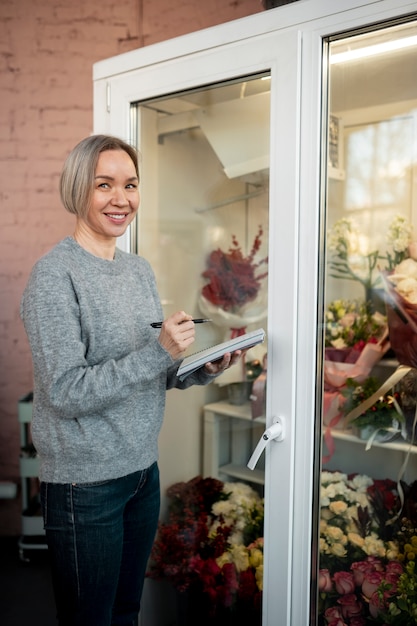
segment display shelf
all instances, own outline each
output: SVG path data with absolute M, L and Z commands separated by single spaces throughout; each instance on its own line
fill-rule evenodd
M 21 398 L 18 404 L 18 419 L 20 427 L 20 436 L 21 454 L 19 462 L 21 480 L 22 496 L 21 536 L 18 542 L 20 559 L 27 561 L 26 551 L 43 549 L 47 548 L 40 506 L 38 477 L 39 473 L 39 459 L 33 446 L 30 433 L 30 425 L 32 418 L 32 392 Z
M 245 482 L 249 482 L 263 485 L 265 481 L 264 478 L 264 471 L 256 469 L 252 470 L 248 468 L 233 464 L 227 464 L 219 467 L 219 473 L 232 477 Z
M 260 437 L 265 429 L 265 416 L 252 419 L 251 406 L 249 402 L 241 405 L 234 405 L 224 401 L 204 405 L 204 438 L 203 467 L 204 475 L 220 479 L 235 479 L 258 485 L 264 485 L 263 457 L 254 471 L 247 468 L 247 463 Z
M 260 423 L 265 424 L 266 422 L 265 416 L 261 416 L 253 420 L 251 410 L 251 406 L 249 402 L 247 402 L 241 405 L 234 405 L 226 401 L 220 401 L 204 405 L 204 411 L 212 411 L 221 415 L 250 421 L 256 423 Z
M 406 453 L 417 454 L 417 445 L 411 445 L 411 442 L 408 442 L 401 439 L 396 439 L 392 441 L 381 442 L 374 440 L 372 443 L 372 447 L 379 447 L 387 449 L 394 450 Z M 331 429 L 331 433 L 333 438 L 366 446 L 367 440 L 357 437 L 353 432 L 349 430 Z

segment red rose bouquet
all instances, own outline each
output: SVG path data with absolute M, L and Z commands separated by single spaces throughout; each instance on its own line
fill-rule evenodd
M 207 282 L 202 288 L 199 305 L 204 314 L 211 318 L 218 325 L 234 329 L 244 329 L 248 324 L 255 323 L 266 316 L 266 295 L 261 294 L 261 289 L 264 280 L 268 274 L 267 270 L 262 271 L 262 266 L 266 266 L 268 261 L 267 257 L 256 260 L 262 241 L 263 230 L 260 226 L 255 237 L 249 254 L 245 255 L 235 235 L 232 236 L 232 245 L 226 253 L 219 248 L 210 253 L 207 260 L 207 266 L 202 275 Z
M 214 616 L 236 613 L 241 610 L 254 616 L 251 624 L 259 624 L 262 591 L 263 555 L 263 501 L 249 485 L 242 483 L 224 483 L 216 479 L 196 477 L 188 482 L 172 485 L 167 491 L 170 501 L 168 520 L 160 524 L 152 552 L 148 576 L 155 579 L 168 579 L 180 593 L 188 592 L 199 598 L 201 615 L 205 610 Z
M 262 228 L 260 226 L 248 256 L 244 256 L 240 245 L 235 236 L 232 234 L 232 245 L 226 253 L 219 248 L 210 253 L 207 262 L 207 268 L 201 275 L 209 281 L 202 289 L 202 295 L 210 302 L 226 311 L 234 312 L 240 310 L 242 306 L 256 299 L 263 279 L 267 276 L 267 271 L 257 273 L 259 267 L 267 262 L 267 257 L 255 263 L 255 256 L 261 245 Z

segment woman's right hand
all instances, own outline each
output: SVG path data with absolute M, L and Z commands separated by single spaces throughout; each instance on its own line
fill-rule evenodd
M 171 356 L 175 360 L 181 357 L 186 350 L 195 340 L 195 325 L 192 320 L 192 316 L 187 314 L 183 311 L 179 311 L 167 318 L 162 325 L 158 340 L 161 345 Z

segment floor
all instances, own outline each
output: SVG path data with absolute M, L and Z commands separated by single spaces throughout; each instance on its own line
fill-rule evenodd
M 0 537 L 0 625 L 5 626 L 57 626 L 51 579 L 46 550 L 24 550 L 25 562 L 19 557 L 18 538 Z

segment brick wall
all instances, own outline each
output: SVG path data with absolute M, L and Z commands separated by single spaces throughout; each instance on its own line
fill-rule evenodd
M 264 9 L 260 0 L 91 0 L 0 0 L 0 341 L 0 480 L 18 480 L 19 436 L 17 417 L 17 402 L 32 386 L 32 372 L 29 348 L 19 316 L 20 297 L 34 261 L 73 230 L 73 218 L 60 207 L 57 185 L 63 159 L 75 143 L 92 132 L 92 66 L 94 62 L 146 45 L 260 12 Z M 20 533 L 20 504 L 17 500 L 0 500 L 0 535 Z

